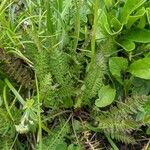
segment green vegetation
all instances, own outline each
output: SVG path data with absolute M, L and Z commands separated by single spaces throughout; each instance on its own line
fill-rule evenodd
M 149 149 L 150 121 L 150 16 L 150 0 L 23 0 L 1 0 L 0 5 L 0 111 L 0 150 L 7 150 L 89 150 L 112 149 L 116 150 L 121 149 L 127 149 L 139 147 L 144 150 Z

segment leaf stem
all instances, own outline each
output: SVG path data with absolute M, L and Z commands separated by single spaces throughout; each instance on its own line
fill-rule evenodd
M 76 26 L 75 24 L 76 28 L 75 26 L 76 32 L 75 30 L 76 34 L 75 37 L 75 41 L 74 50 L 76 51 L 78 43 L 80 31 L 80 12 L 81 0 L 79 0 L 79 5 L 76 0 L 75 0 L 76 12 Z
M 4 86 L 3 93 L 3 98 L 6 109 L 12 121 L 14 122 L 14 119 L 11 113 L 7 102 L 6 93 L 6 86 Z
M 92 29 L 92 33 L 91 46 L 91 64 L 95 63 L 94 62 L 95 54 L 95 48 L 96 34 L 97 21 L 98 15 L 99 1 L 100 0 L 95 0 L 94 11 L 94 21 Z
M 106 137 L 108 141 L 114 150 L 119 150 L 117 146 L 109 136 L 105 134 Z
M 37 142 L 39 142 L 39 150 L 42 150 L 42 127 L 41 114 L 40 101 L 40 97 L 39 88 L 38 83 L 39 85 L 37 77 L 35 74 L 36 86 L 37 94 L 38 108 L 38 122 L 39 126 L 38 135 Z

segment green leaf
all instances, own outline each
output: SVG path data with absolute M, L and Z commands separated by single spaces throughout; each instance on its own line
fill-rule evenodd
M 150 97 L 148 97 L 148 99 L 144 106 L 144 109 L 146 113 L 150 114 Z
M 149 125 L 146 131 L 146 134 L 149 135 L 150 135 L 150 127 Z
M 145 8 L 143 7 L 138 11 L 136 12 L 134 16 L 130 16 L 127 24 L 127 28 L 129 28 L 139 19 L 145 14 Z
M 149 43 L 150 41 L 150 31 L 145 29 L 133 29 L 129 31 L 128 34 L 125 35 L 125 38 L 132 41 L 142 43 Z
M 111 26 L 112 26 L 114 31 L 111 33 L 116 34 L 118 33 L 122 30 L 123 26 L 120 22 L 116 17 L 113 17 L 111 21 Z
M 150 24 L 150 7 L 146 9 L 147 19 L 149 24 Z
M 150 92 L 150 79 L 149 81 L 144 79 L 138 78 L 134 78 L 132 81 L 133 89 L 132 87 L 132 92 L 133 94 L 137 94 L 137 93 L 141 95 L 148 95 Z M 150 104 L 149 102 L 149 104 L 147 106 L 149 105 Z
M 98 23 L 100 27 L 101 31 L 104 35 L 108 35 L 108 32 L 106 31 L 106 27 L 109 28 L 109 26 L 106 13 L 105 12 L 101 10 L 99 14 L 100 16 Z
M 123 27 L 123 26 L 119 21 L 118 19 L 114 17 L 111 21 L 111 24 L 112 28 L 111 29 L 109 23 L 104 24 L 105 28 L 108 33 L 108 34 L 112 35 L 116 35 L 116 34 L 120 33 Z
M 148 58 L 145 58 L 138 60 L 134 62 L 130 65 L 129 72 L 133 75 L 140 78 L 146 79 L 150 79 L 150 57 L 146 57 Z
M 75 144 L 71 144 L 69 145 L 67 150 L 80 150 L 82 149 L 78 146 L 73 145 Z
M 67 150 L 67 144 L 66 143 L 62 141 L 62 143 L 59 143 L 56 148 L 55 150 Z
M 3 9 L 7 1 L 8 0 L 4 0 L 2 1 L 1 2 L 0 7 L 0 11 L 1 13 Z
M 118 81 L 121 83 L 122 83 L 121 72 L 126 70 L 128 66 L 128 62 L 127 59 L 126 59 L 122 57 L 111 57 L 109 60 L 109 69 L 112 74 L 116 79 Z
M 99 23 L 99 24 L 101 28 L 102 32 L 108 35 L 108 34 L 111 35 L 115 35 L 119 33 L 120 33 L 121 29 L 122 31 L 123 26 L 118 19 L 114 16 L 111 17 L 113 17 L 111 21 L 111 27 L 108 21 L 107 14 L 103 11 L 102 11 L 100 16 Z
M 98 94 L 99 96 L 99 100 L 98 98 L 95 102 L 95 105 L 98 107 L 105 107 L 109 105 L 113 102 L 114 99 L 116 94 L 116 90 L 112 88 L 108 85 L 107 86 L 103 86 L 100 90 Z
M 129 52 L 135 49 L 135 43 L 129 40 L 123 40 L 116 43 L 118 44 L 124 49 Z
M 52 35 L 54 33 L 54 29 L 53 20 L 52 22 L 53 16 L 52 11 L 53 11 L 51 6 L 49 2 L 47 2 L 47 19 L 46 17 L 47 21 L 47 27 L 48 33 L 49 31 Z
M 144 29 L 145 26 L 147 21 L 146 19 L 147 19 L 145 15 L 142 17 L 141 17 L 137 26 L 137 28 L 142 29 Z
M 12 85 L 7 78 L 6 80 L 5 78 L 5 82 L 10 89 L 14 94 L 21 104 L 24 105 L 25 103 L 25 101 L 24 100 L 18 92 Z
M 131 0 L 126 0 L 126 2 L 120 14 L 120 22 L 124 24 L 126 24 L 128 20 L 131 13 L 142 5 L 146 0 L 133 0 L 135 1 Z
M 107 8 L 109 9 L 113 4 L 113 0 L 104 0 L 104 2 Z

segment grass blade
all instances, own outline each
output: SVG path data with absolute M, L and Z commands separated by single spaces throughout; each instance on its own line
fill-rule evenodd
M 12 85 L 9 81 L 9 80 L 5 78 L 5 80 L 4 80 L 7 85 L 16 97 L 23 106 L 25 103 L 25 101 L 24 100 L 14 87 Z

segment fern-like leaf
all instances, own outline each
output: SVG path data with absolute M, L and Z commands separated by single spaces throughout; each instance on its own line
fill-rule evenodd
M 0 49 L 0 57 L 2 65 L 2 70 L 10 77 L 19 83 L 26 88 L 31 89 L 34 87 L 34 76 L 33 72 L 26 63 L 22 60 L 18 58 L 17 58 L 14 56 L 7 55 L 3 49 Z
M 99 54 L 96 54 L 95 59 L 95 64 L 91 65 L 89 69 L 86 77 L 84 82 L 83 89 L 84 87 L 83 91 L 82 100 L 81 100 L 83 104 L 90 104 L 89 100 L 97 95 L 98 90 L 100 89 L 103 84 L 103 81 L 102 81 L 104 73 L 105 67 L 105 61 L 104 57 L 101 53 L 97 53 Z
M 139 110 L 140 111 L 142 106 L 144 105 L 147 99 L 147 97 L 145 96 L 138 96 L 136 95 L 126 99 L 124 103 L 120 102 L 117 103 L 117 106 L 112 107 L 109 111 L 102 111 L 98 117 L 97 118 L 98 122 L 99 120 L 99 128 L 103 130 L 104 132 L 105 133 L 110 135 L 114 138 L 118 140 L 120 139 L 122 142 L 129 143 L 129 142 L 130 141 L 133 141 L 133 139 L 129 138 L 129 140 L 125 140 L 128 138 L 124 138 L 123 140 L 123 134 L 125 137 L 128 136 L 133 130 L 137 129 L 138 130 L 143 124 L 142 122 L 138 121 L 136 121 L 133 115 L 136 114 L 137 110 Z
M 135 144 L 136 142 L 133 136 L 132 136 L 128 134 L 118 133 L 120 132 L 117 133 L 116 131 L 115 136 L 114 135 L 110 135 L 112 139 L 116 139 L 117 141 L 121 141 L 123 143 L 131 144 Z
M 57 49 L 53 49 L 53 51 L 51 53 L 50 58 L 50 62 L 49 62 L 52 75 L 53 75 L 56 80 L 58 84 L 63 85 L 67 82 L 68 84 L 69 82 L 66 77 L 67 77 L 69 67 L 67 61 L 67 56 L 61 51 Z

